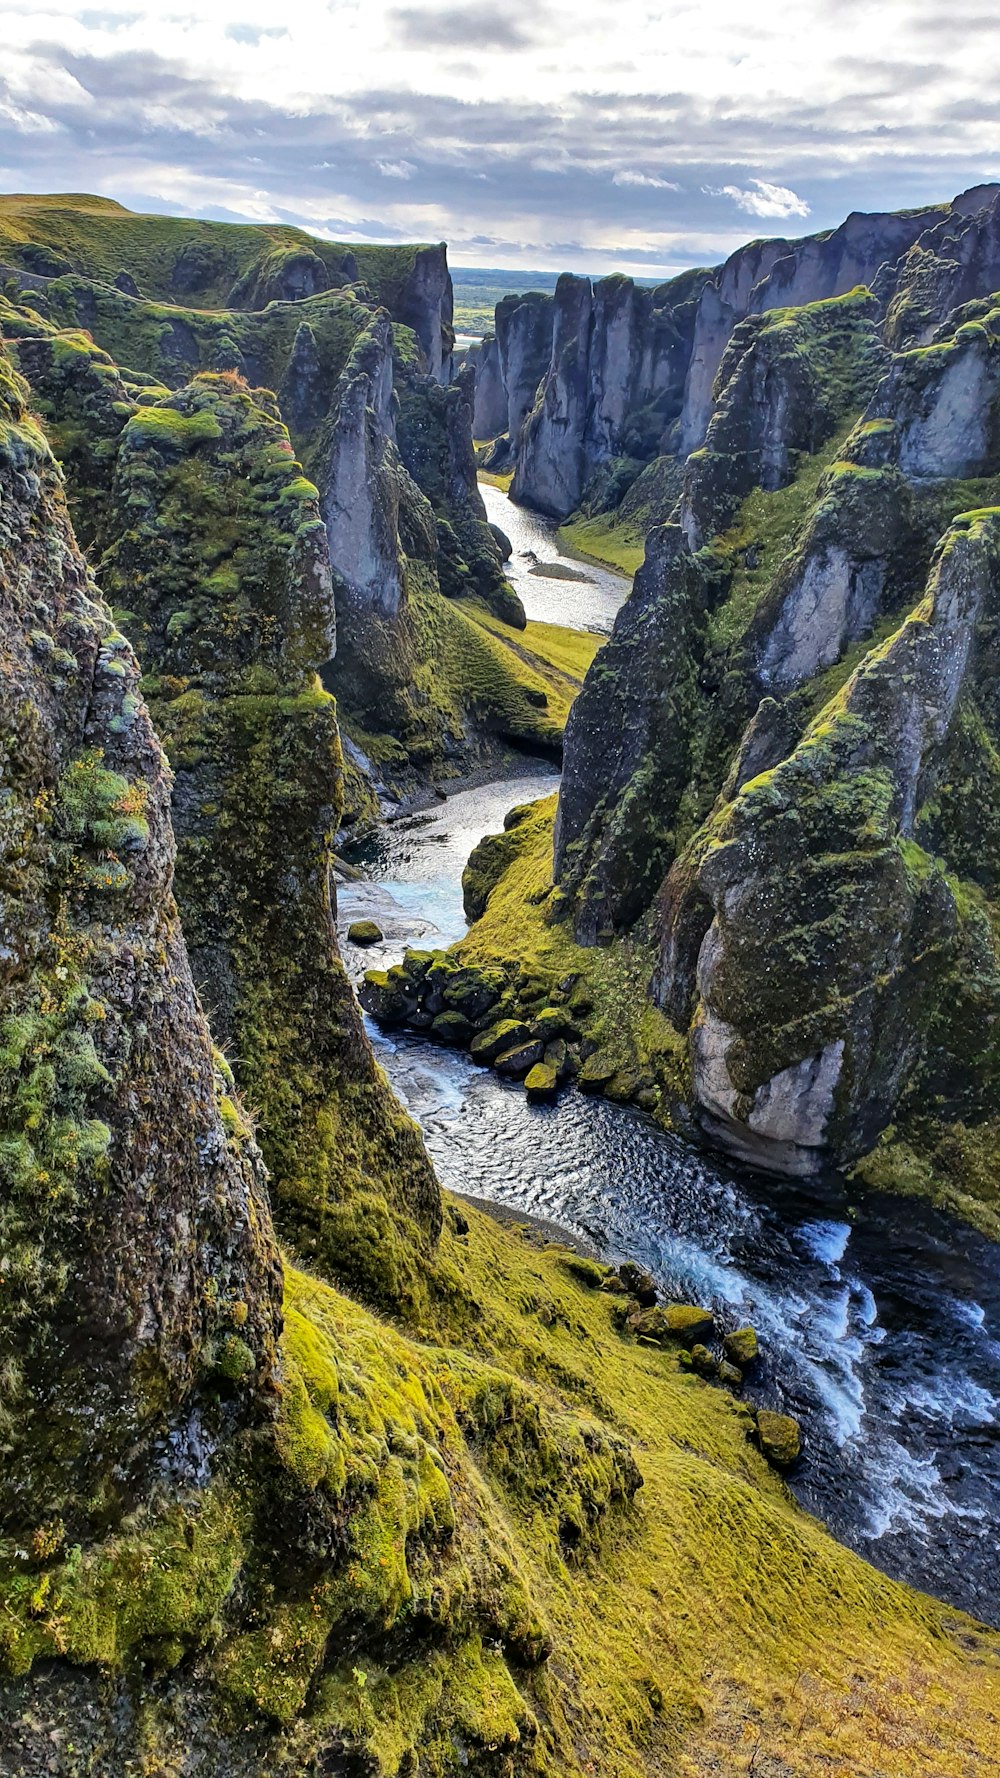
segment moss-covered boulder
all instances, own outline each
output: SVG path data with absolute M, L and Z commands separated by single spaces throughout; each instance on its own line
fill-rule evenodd
M 520 1078 L 525 1076 L 538 1065 L 542 1064 L 543 1052 L 543 1045 L 535 1038 L 516 1043 L 504 1049 L 496 1056 L 493 1065 L 498 1073 L 509 1077 Z
M 533 1102 L 540 1102 L 553 1099 L 556 1095 L 559 1083 L 557 1069 L 550 1063 L 543 1059 L 532 1066 L 525 1077 L 525 1089 L 528 1099 Z
M 474 1060 L 482 1064 L 491 1065 L 504 1053 L 530 1041 L 530 1032 L 527 1025 L 516 1019 L 504 1019 L 489 1027 L 475 1037 L 471 1045 L 471 1053 Z
M 461 1012 L 449 1009 L 437 1015 L 430 1024 L 430 1034 L 436 1040 L 445 1044 L 457 1047 L 466 1047 L 474 1034 L 474 1026 Z
M 798 1422 L 793 1417 L 761 1408 L 756 1415 L 757 1437 L 762 1451 L 769 1461 L 779 1468 L 787 1468 L 794 1464 L 800 1455 L 802 1446 L 801 1431 Z
M 758 1339 L 755 1329 L 749 1325 L 729 1332 L 724 1337 L 723 1346 L 726 1357 L 732 1365 L 745 1369 L 755 1361 L 759 1353 Z
M 384 936 L 382 930 L 376 921 L 368 918 L 350 923 L 348 930 L 348 939 L 352 944 L 363 947 L 367 947 L 380 942 Z

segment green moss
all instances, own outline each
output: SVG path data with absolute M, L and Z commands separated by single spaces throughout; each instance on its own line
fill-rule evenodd
M 558 531 L 559 542 L 565 553 L 586 560 L 594 560 L 614 569 L 628 577 L 633 576 L 642 564 L 645 546 L 645 532 L 640 524 L 616 525 L 603 515 L 597 517 L 577 520 L 563 524 Z
M 725 563 L 732 576 L 728 594 L 709 620 L 709 641 L 714 647 L 729 649 L 740 641 L 763 599 L 770 590 L 778 569 L 796 548 L 819 494 L 823 472 L 837 460 L 852 426 L 847 421 L 818 453 L 803 460 L 792 482 L 773 493 L 756 488 L 743 503 L 734 526 L 711 543 L 711 553 Z

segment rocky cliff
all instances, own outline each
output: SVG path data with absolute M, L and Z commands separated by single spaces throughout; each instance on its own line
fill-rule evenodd
M 0 1175 L 3 1185 L 3 1436 L 6 1458 L 0 1502 L 4 1533 L 20 1539 L 59 1524 L 53 1547 L 119 1521 L 159 1479 L 180 1491 L 196 1481 L 222 1444 L 267 1415 L 279 1323 L 280 1277 L 261 1162 L 229 1097 L 232 1076 L 213 1046 L 195 994 L 172 892 L 174 845 L 170 819 L 170 774 L 140 695 L 136 659 L 103 605 L 73 539 L 56 463 L 26 403 L 26 389 L 0 356 L 0 616 L 3 899 L 0 950 Z M 220 1401 L 217 1381 L 229 1368 L 234 1388 Z
M 754 315 L 735 328 L 722 363 L 704 448 L 689 457 L 675 525 L 650 533 L 645 567 L 571 715 L 555 842 L 556 917 L 569 917 L 585 945 L 633 930 L 658 948 L 650 993 L 689 1046 L 691 1103 L 712 1141 L 778 1171 L 805 1172 L 871 1155 L 872 1177 L 916 1183 L 989 1217 L 988 1155 L 995 1140 L 998 938 L 992 909 L 997 785 L 993 760 L 1000 389 L 993 299 L 967 303 L 942 322 L 929 345 L 891 352 L 902 309 L 859 293 Z M 958 240 L 966 242 L 962 291 L 993 279 L 991 191 L 985 204 L 922 233 L 921 254 L 937 244 L 945 263 L 923 289 L 951 290 Z M 901 292 L 914 264 L 907 254 L 895 274 Z
M 999 282 L 996 187 L 983 185 L 948 203 L 903 213 L 854 213 L 834 231 L 797 240 L 752 241 L 712 271 L 687 273 L 654 291 L 639 289 L 629 279 L 561 280 L 554 298 L 506 298 L 498 308 L 495 346 L 480 356 L 479 438 L 502 435 L 497 462 L 510 455 L 516 462 L 513 496 L 561 519 L 580 509 L 633 532 L 638 521 L 659 522 L 664 511 L 653 485 L 637 489 L 629 511 L 622 506 L 646 466 L 662 461 L 680 466 L 702 446 L 739 347 L 736 332 L 754 317 L 845 296 L 856 288 L 869 286 L 887 314 L 885 340 L 891 347 L 924 343 L 957 305 L 988 294 Z M 511 397 L 505 426 L 501 421 L 498 381 Z
M 515 650 L 478 621 L 482 607 L 511 631 L 524 626 L 523 610 L 508 585 L 479 494 L 471 442 L 472 390 L 449 385 L 451 284 L 444 249 L 359 250 L 347 270 L 318 242 L 310 275 L 302 243 L 272 242 L 263 261 L 245 257 L 255 231 L 201 235 L 82 202 L 62 210 L 71 256 L 48 245 L 52 206 L 7 207 L 0 222 L 11 242 L 0 325 L 32 376 L 37 398 L 59 444 L 82 537 L 97 555 L 115 541 L 107 507 L 123 428 L 135 405 L 150 405 L 200 373 L 232 373 L 275 393 L 295 449 L 318 492 L 337 607 L 339 650 L 328 675 L 353 734 L 348 811 L 358 819 L 378 812 L 380 799 L 405 796 L 514 739 L 557 745 L 562 725 L 546 712 L 549 693 Z M 105 281 L 109 238 L 134 253 L 135 277 Z M 195 307 L 238 263 L 244 268 L 225 291 L 225 300 L 245 306 Z

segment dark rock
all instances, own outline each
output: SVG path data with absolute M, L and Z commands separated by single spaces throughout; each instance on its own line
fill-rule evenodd
M 529 1040 L 515 1045 L 505 1050 L 497 1056 L 494 1065 L 498 1073 L 517 1078 L 525 1075 L 542 1060 L 543 1047 L 538 1040 Z
M 526 1024 L 516 1019 L 504 1019 L 472 1038 L 471 1053 L 474 1060 L 485 1065 L 492 1064 L 501 1054 L 529 1041 L 530 1033 Z M 539 1056 L 542 1053 L 539 1045 Z
M 360 946 L 367 946 L 380 942 L 384 936 L 382 930 L 373 919 L 363 919 L 350 923 L 348 930 L 348 938 L 351 943 Z
M 656 1304 L 658 1294 L 656 1284 L 650 1273 L 632 1261 L 625 1261 L 618 1267 L 618 1274 L 629 1293 L 636 1297 L 642 1307 L 650 1307 Z

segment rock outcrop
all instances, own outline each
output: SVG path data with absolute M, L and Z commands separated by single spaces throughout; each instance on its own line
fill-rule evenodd
M 200 1477 L 235 1431 L 266 1419 L 279 1328 L 280 1275 L 260 1157 L 196 999 L 172 893 L 174 847 L 170 821 L 170 774 L 141 697 L 136 659 L 104 606 L 73 539 L 57 466 L 26 404 L 26 390 L 0 353 L 0 732 L 3 886 L 0 908 L 0 1177 L 3 1203 L 2 1434 L 5 1458 L 0 1507 L 4 1533 L 23 1536 L 56 1521 L 76 1540 L 96 1521 L 111 1527 L 156 1483 L 182 1489 Z M 219 1398 L 219 1373 L 232 1378 L 228 1398 Z
M 714 817 L 677 869 L 684 889 L 667 882 L 668 925 L 656 996 L 675 1007 L 693 991 L 692 1048 L 695 1099 L 707 1129 L 741 1157 L 783 1172 L 812 1172 L 826 1159 L 852 1159 L 870 1149 L 892 1116 L 905 1085 L 927 1064 L 928 1030 L 935 1027 L 933 1073 L 940 1098 L 988 1106 L 996 1089 L 1000 1052 L 980 1041 L 977 1080 L 963 1079 L 966 1021 L 975 1015 L 987 1033 L 1000 1017 L 1000 957 L 986 917 L 921 847 L 938 784 L 948 779 L 961 701 L 980 710 L 992 677 L 992 650 L 978 654 L 976 636 L 991 635 L 1000 614 L 1000 519 L 993 515 L 956 522 L 941 543 L 924 599 L 884 648 L 862 663 L 839 701 L 823 710 L 785 761 L 747 782 L 733 802 Z M 704 919 L 693 990 L 680 978 L 696 947 L 678 942 L 679 930 L 694 923 L 696 905 Z
M 334 702 L 320 681 L 336 652 L 336 617 L 326 537 L 315 489 L 303 476 L 271 397 L 224 376 L 207 376 L 133 417 L 123 435 L 114 488 L 119 537 L 103 561 L 104 584 L 119 605 L 129 604 L 127 622 L 147 672 L 151 702 L 175 772 L 173 806 L 178 842 L 177 888 L 198 988 L 248 1101 L 258 1108 L 279 1226 L 299 1251 L 370 1298 L 393 1303 L 416 1290 L 422 1237 L 426 1255 L 439 1227 L 438 1193 L 418 1136 L 392 1100 L 367 1044 L 336 946 L 330 847 L 341 813 L 341 757 Z
M 505 433 L 508 425 L 508 398 L 502 370 L 498 340 L 495 334 L 488 334 L 470 356 L 468 360 L 474 371 L 475 385 L 473 417 L 473 438 L 478 441 L 493 440 Z
M 657 454 L 679 411 L 690 352 L 690 330 L 694 317 L 693 295 L 703 274 L 688 274 L 652 292 L 618 275 L 596 282 L 566 274 L 559 279 L 552 305 L 550 358 L 532 405 L 521 420 L 513 410 L 509 415 L 509 438 L 517 454 L 512 496 L 560 518 L 577 508 L 594 477 L 617 457 L 646 460 Z M 512 329 L 521 312 L 515 308 L 510 323 Z M 498 339 L 502 339 L 498 307 Z M 529 336 L 536 341 L 540 327 Z

